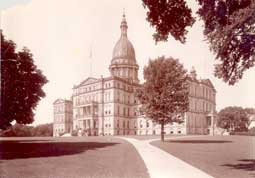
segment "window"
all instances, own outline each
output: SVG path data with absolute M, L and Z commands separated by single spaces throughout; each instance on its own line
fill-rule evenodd
M 111 95 L 111 93 L 109 91 L 108 97 L 108 101 L 110 101 Z
M 88 126 L 90 129 L 90 120 L 88 120 Z
M 126 113 L 126 108 L 124 106 L 123 110 L 123 114 L 125 117 Z
M 125 119 L 123 122 L 123 128 L 125 128 Z
M 104 98 L 105 101 L 107 101 L 107 93 L 105 93 Z
M 121 101 L 120 100 L 120 93 L 118 91 L 117 96 L 117 102 Z
M 120 109 L 119 105 L 117 108 L 117 115 L 119 115 Z
M 94 120 L 93 124 L 94 122 L 94 130 L 96 127 L 96 121 Z
M 149 125 L 149 122 L 147 120 L 146 122 L 146 126 L 148 129 Z

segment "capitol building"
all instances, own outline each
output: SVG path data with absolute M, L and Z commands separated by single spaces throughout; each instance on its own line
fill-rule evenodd
M 137 88 L 141 86 L 139 82 L 138 75 L 139 66 L 138 66 L 134 48 L 127 35 L 128 26 L 124 14 L 120 26 L 121 33 L 120 37 L 113 49 L 112 58 L 109 66 L 110 76 L 98 78 L 89 77 L 73 87 L 73 93 L 70 100 L 62 99 L 58 99 L 53 103 L 54 113 L 53 136 L 59 136 L 65 133 L 70 133 L 73 131 L 77 131 L 79 135 L 147 135 L 160 134 L 160 125 L 153 122 L 139 113 L 139 101 L 136 97 L 135 93 Z M 216 107 L 216 91 L 213 85 L 209 79 L 198 79 L 194 68 L 190 71 L 189 86 L 189 110 L 184 114 L 183 123 L 174 123 L 165 125 L 165 134 L 210 134 L 214 132 Z

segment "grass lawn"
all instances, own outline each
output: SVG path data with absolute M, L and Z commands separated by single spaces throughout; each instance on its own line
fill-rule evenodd
M 143 161 L 133 146 L 127 142 L 113 137 L 80 137 L 58 138 L 51 138 L 53 137 L 45 138 L 34 137 L 32 138 L 0 138 L 0 177 L 3 178 L 88 178 L 97 178 L 101 177 L 106 178 L 110 177 L 141 178 L 148 178 L 147 170 Z
M 181 138 L 172 140 L 168 140 L 164 142 L 156 141 L 152 142 L 151 144 L 160 148 L 186 162 L 200 169 L 216 178 L 255 178 L 255 137 L 249 136 L 203 136 L 201 137 Z

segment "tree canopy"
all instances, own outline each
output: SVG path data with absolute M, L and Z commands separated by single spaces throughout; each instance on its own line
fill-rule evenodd
M 149 11 L 147 13 L 147 19 L 150 23 L 150 24 L 156 28 L 156 33 L 153 34 L 153 37 L 156 42 L 163 41 L 167 41 L 169 34 L 170 34 L 177 40 L 178 40 L 183 43 L 185 42 L 187 32 L 187 27 L 192 26 L 195 21 L 195 20 L 192 16 L 192 12 L 190 8 L 189 8 L 184 0 L 143 0 L 143 3 L 144 7 L 148 8 Z
M 34 120 L 34 110 L 41 98 L 45 97 L 45 93 L 42 89 L 43 85 L 47 83 L 47 79 L 37 67 L 34 63 L 33 56 L 27 48 L 23 48 L 23 50 L 16 52 L 16 44 L 12 41 L 6 40 L 1 33 L 1 96 L 0 125 L 0 129 L 5 129 L 11 126 L 11 122 L 15 121 L 20 124 L 31 124 Z
M 199 7 L 196 13 L 197 13 L 199 17 L 204 23 L 204 32 L 205 38 L 209 44 L 211 51 L 215 54 L 216 58 L 215 70 L 214 72 L 215 76 L 222 79 L 230 85 L 233 85 L 242 78 L 244 71 L 254 66 L 255 62 L 255 0 L 197 0 Z M 156 42 L 161 41 L 167 41 L 169 34 L 170 34 L 177 40 L 184 43 L 187 32 L 187 28 L 192 26 L 195 20 L 192 16 L 192 10 L 187 5 L 185 0 L 143 0 L 143 5 L 147 10 L 147 19 L 153 27 L 155 27 L 156 32 L 153 36 Z
M 187 72 L 179 61 L 178 59 L 161 57 L 154 60 L 149 60 L 148 65 L 144 67 L 144 77 L 145 81 L 141 88 L 138 91 L 137 97 L 138 97 L 141 104 L 141 111 L 146 117 L 151 119 L 155 122 L 161 124 L 161 137 L 164 141 L 164 125 L 170 122 L 180 122 L 182 121 L 180 117 L 182 114 L 188 110 L 188 77 Z
M 248 116 L 249 113 L 247 111 L 249 110 L 244 109 L 241 107 L 233 106 L 232 108 L 231 106 L 223 109 L 218 113 L 219 118 L 218 123 L 218 125 L 222 128 L 228 129 L 232 131 L 246 131 L 249 119 Z

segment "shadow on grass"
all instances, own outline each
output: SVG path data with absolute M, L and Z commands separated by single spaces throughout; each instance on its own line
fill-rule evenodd
M 100 142 L 55 142 L 44 140 L 18 140 L 16 141 L 0 141 L 0 160 L 22 159 L 28 158 L 49 157 L 63 156 L 77 154 L 84 152 L 88 150 L 94 150 L 99 148 L 103 148 L 109 146 L 113 146 L 119 143 L 112 143 L 106 142 L 108 143 Z
M 229 167 L 235 169 L 243 170 L 248 171 L 255 171 L 255 159 L 244 159 L 240 160 L 237 160 L 243 163 L 233 164 L 225 164 L 221 166 L 224 166 Z
M 217 140 L 170 140 L 167 142 L 177 143 L 196 144 L 202 144 L 217 143 L 231 143 L 232 141 Z

